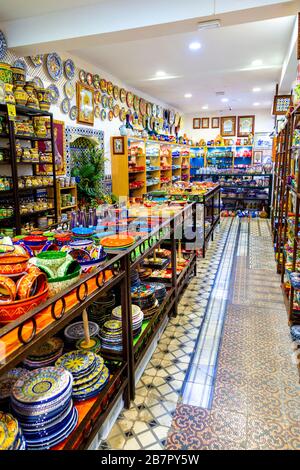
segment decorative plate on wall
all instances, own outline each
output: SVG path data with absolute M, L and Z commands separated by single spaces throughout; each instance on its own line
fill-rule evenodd
M 58 54 L 56 53 L 52 53 L 47 55 L 47 59 L 46 64 L 48 73 L 51 78 L 56 81 L 60 79 L 62 75 L 63 69 L 63 65 L 62 60 Z
M 106 111 L 103 109 L 102 108 L 100 116 L 103 121 L 106 119 Z
M 127 92 L 126 99 L 127 105 L 130 109 L 133 105 L 133 94 L 131 92 Z
M 20 58 L 16 59 L 13 63 L 13 67 L 20 68 L 24 70 L 26 75 L 27 73 L 27 65 L 24 59 L 23 58 Z
M 151 103 L 147 103 L 146 108 L 146 114 L 149 116 L 151 116 L 152 112 L 152 107 Z
M 75 74 L 75 65 L 72 59 L 67 59 L 64 64 L 64 68 L 65 76 L 70 80 L 74 78 Z
M 114 116 L 113 112 L 111 109 L 108 114 L 108 117 L 109 121 L 113 121 L 112 120 Z
M 62 101 L 61 105 L 61 109 L 64 114 L 68 114 L 70 111 L 70 100 L 69 102 L 68 98 L 66 98 Z
M 100 88 L 102 92 L 106 92 L 107 90 L 107 83 L 105 79 L 101 79 L 100 82 Z
M 145 100 L 141 98 L 140 101 L 140 112 L 142 115 L 143 117 L 146 113 L 146 104 Z
M 69 116 L 71 120 L 75 120 L 77 116 L 77 106 L 72 106 L 70 110 Z
M 126 112 L 125 108 L 122 108 L 119 113 L 119 117 L 122 122 L 126 119 Z
M 99 89 L 100 87 L 100 76 L 97 74 L 96 73 L 93 77 L 93 84 L 96 89 Z
M 113 109 L 114 117 L 116 118 L 118 117 L 120 112 L 120 108 L 118 104 L 116 104 Z
M 86 76 L 86 80 L 89 86 L 91 86 L 93 83 L 93 75 L 91 73 L 87 73 Z
M 33 64 L 33 66 L 37 68 L 38 67 L 40 67 L 43 63 L 43 61 L 44 55 L 36 55 L 34 56 L 30 56 L 30 59 Z
M 112 82 L 107 82 L 107 93 L 111 96 L 113 93 L 113 86 Z
M 50 102 L 51 104 L 55 104 L 57 103 L 60 96 L 59 90 L 57 86 L 53 84 L 52 84 L 48 86 L 47 89 L 49 92 L 49 96 Z
M 98 91 L 96 91 L 94 95 L 94 100 L 95 104 L 101 104 L 101 93 Z
M 7 51 L 7 44 L 6 39 L 2 31 L 0 31 L 0 60 L 4 59 L 5 56 Z
M 108 97 L 106 95 L 102 95 L 101 101 L 102 105 L 103 109 L 104 108 L 108 107 Z
M 127 102 L 126 101 L 126 90 L 123 88 L 121 88 L 120 91 L 120 101 L 123 103 Z
M 82 68 L 79 72 L 79 79 L 81 83 L 85 83 L 86 81 L 86 74 L 84 70 Z
M 100 116 L 100 108 L 98 105 L 96 106 L 95 107 L 94 113 L 96 118 L 99 118 Z
M 64 86 L 65 93 L 67 98 L 70 100 L 72 100 L 75 94 L 75 89 L 71 81 L 67 81 Z
M 140 100 L 138 96 L 136 95 L 134 95 L 133 100 L 133 105 L 134 109 L 138 114 L 139 110 L 139 106 Z
M 108 99 L 108 107 L 111 109 L 113 109 L 114 104 L 114 100 L 112 96 L 111 95 Z
M 32 81 L 35 83 L 36 88 L 44 88 L 44 86 L 43 82 L 40 77 L 36 76 L 37 77 L 34 77 Z
M 113 96 L 115 100 L 118 100 L 119 98 L 119 87 L 115 85 L 113 88 Z

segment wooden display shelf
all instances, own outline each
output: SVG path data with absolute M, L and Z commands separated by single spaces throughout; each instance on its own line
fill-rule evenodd
M 75 185 L 64 187 L 66 186 L 60 186 L 59 180 L 58 182 L 57 180 L 56 186 L 56 190 L 52 189 L 52 191 L 50 191 L 50 195 L 53 197 L 55 191 L 55 196 L 57 200 L 57 209 L 58 217 L 61 217 L 62 212 L 66 210 L 75 209 L 77 209 L 78 205 L 77 198 L 77 186 Z M 74 203 L 76 204 L 69 204 L 66 206 L 62 206 L 62 193 L 70 193 L 72 197 L 74 197 L 76 202 Z

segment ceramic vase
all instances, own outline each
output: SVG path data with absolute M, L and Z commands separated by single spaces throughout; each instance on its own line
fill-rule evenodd
M 48 90 L 44 88 L 39 88 L 37 91 L 38 100 L 39 100 L 40 109 L 44 111 L 49 111 L 50 107 L 50 103 L 49 94 Z
M 16 67 L 13 67 L 11 68 L 12 72 L 13 84 L 16 85 L 20 85 L 24 86 L 26 82 L 25 72 L 24 69 Z
M 35 94 L 35 87 L 33 82 L 26 82 L 26 84 L 24 87 L 24 88 L 28 95 L 27 106 L 27 107 L 37 109 L 39 109 L 39 102 Z
M 13 91 L 13 85 L 8 83 L 5 84 L 6 96 L 6 103 L 15 104 L 15 99 Z
M 9 64 L 5 63 L 1 62 L 3 63 L 0 63 L 0 81 L 4 82 L 5 83 L 12 84 L 13 82 L 13 75 L 11 67 Z
M 20 105 L 25 106 L 27 102 L 28 98 L 28 95 L 21 84 L 19 84 L 15 86 L 14 93 L 15 100 L 17 105 Z

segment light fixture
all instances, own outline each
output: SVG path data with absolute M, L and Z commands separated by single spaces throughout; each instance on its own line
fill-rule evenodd
M 255 102 L 254 101 L 253 106 L 258 106 L 261 104 L 259 102 Z
M 202 106 L 202 108 L 203 110 L 207 110 L 208 109 L 208 105 L 206 105 Z
M 208 29 L 219 28 L 221 25 L 221 21 L 219 20 L 210 20 L 208 21 L 199 22 L 198 25 L 198 30 Z
M 189 45 L 189 49 L 192 50 L 199 50 L 201 48 L 201 44 L 200 43 L 195 41 L 195 42 L 190 43 Z
M 252 91 L 255 92 L 260 92 L 261 90 L 261 88 L 259 87 L 254 87 Z
M 222 98 L 222 100 L 220 101 L 224 102 L 224 103 L 229 101 L 228 98 Z
M 166 75 L 167 74 L 163 71 L 157 71 L 156 73 L 156 77 L 165 77 Z
M 187 93 L 183 96 L 186 98 L 191 98 L 192 96 L 192 94 L 191 93 Z
M 261 66 L 263 62 L 261 59 L 257 59 L 253 61 L 252 62 L 252 66 Z

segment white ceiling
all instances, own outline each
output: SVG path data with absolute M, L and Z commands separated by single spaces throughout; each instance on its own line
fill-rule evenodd
M 38 16 L 54 12 L 59 12 L 65 10 L 70 10 L 77 7 L 102 3 L 108 0 L 52 0 L 48 1 L 42 0 L 0 0 L 0 21 L 9 21 Z
M 130 41 L 86 48 L 70 52 L 118 77 L 127 84 L 157 98 L 187 113 L 199 112 L 203 105 L 208 105 L 208 111 L 227 110 L 229 104 L 234 109 L 254 108 L 252 102 L 260 102 L 260 108 L 270 108 L 276 84 L 280 78 L 282 65 L 287 51 L 293 28 L 295 17 L 290 16 L 268 20 L 224 27 L 217 29 L 160 37 Z M 174 78 L 167 80 L 150 80 L 158 70 L 162 70 Z M 189 43 L 196 40 L 203 44 L 199 51 L 190 51 L 188 47 Z M 228 104 L 222 103 L 220 98 L 214 94 L 218 91 L 225 91 L 225 95 L 229 100 Z M 251 65 L 256 58 L 262 60 L 264 68 L 256 68 Z M 261 87 L 261 93 L 252 93 L 252 87 Z M 184 99 L 184 93 L 192 93 L 192 99 Z

